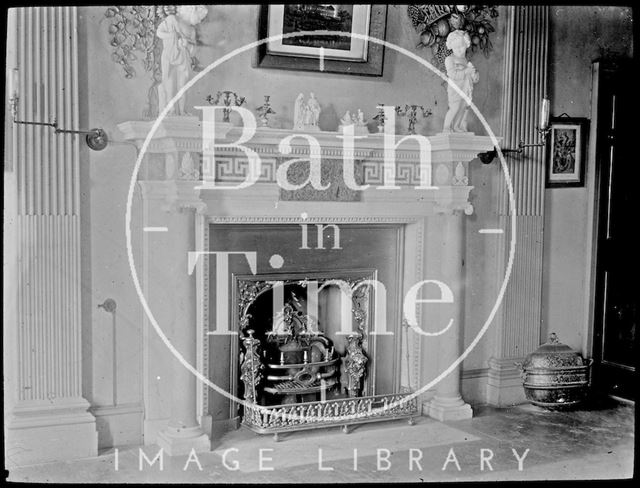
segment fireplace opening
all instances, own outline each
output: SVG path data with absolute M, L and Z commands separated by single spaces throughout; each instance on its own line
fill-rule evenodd
M 309 249 L 300 242 L 300 225 L 274 223 L 262 224 L 215 223 L 210 226 L 209 250 L 256 250 L 258 274 L 242 259 L 230 259 L 226 273 L 230 295 L 218 296 L 220 271 L 215 260 L 210 260 L 209 281 L 217 284 L 208 288 L 210 327 L 216 331 L 216 321 L 229 320 L 229 328 L 238 335 L 210 335 L 207 344 L 209 378 L 243 402 L 230 401 L 214 393 L 207 395 L 206 404 L 215 425 L 241 425 L 261 434 L 334 426 L 412 417 L 418 415 L 417 399 L 406 386 L 401 386 L 401 350 L 406 333 L 401 324 L 404 240 L 405 227 L 401 224 L 340 224 L 340 250 L 330 247 Z M 263 272 L 272 268 L 270 258 L 277 254 L 285 257 L 283 267 L 277 271 Z

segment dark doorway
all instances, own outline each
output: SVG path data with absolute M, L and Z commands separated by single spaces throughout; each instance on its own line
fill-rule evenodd
M 594 321 L 594 369 L 593 385 L 597 392 L 634 400 L 636 395 L 638 342 L 637 329 L 640 307 L 638 225 L 638 161 L 632 147 L 638 135 L 635 126 L 636 89 L 632 85 L 634 79 L 630 62 L 626 60 L 596 62 L 594 68 L 595 83 L 594 102 L 598 104 L 596 151 L 597 240 Z

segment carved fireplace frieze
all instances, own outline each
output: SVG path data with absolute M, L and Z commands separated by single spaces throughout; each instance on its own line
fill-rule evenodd
M 244 149 L 233 144 L 241 135 L 241 127 L 230 127 L 216 142 L 215 155 L 204 148 L 202 123 L 196 117 L 174 117 L 163 120 L 146 146 L 146 153 L 138 175 L 139 180 L 158 181 L 172 181 L 213 205 L 215 201 L 255 200 L 262 195 L 281 200 L 335 201 L 377 204 L 381 199 L 434 205 L 435 211 L 462 210 L 468 214 L 474 210 L 469 204 L 470 184 L 467 165 L 481 152 L 494 147 L 490 137 L 468 134 L 440 134 L 428 137 L 430 182 L 438 188 L 432 190 L 419 187 L 423 183 L 424 159 L 418 144 L 412 140 L 401 141 L 402 136 L 397 136 L 398 147 L 394 149 L 394 178 L 388 181 L 385 163 L 385 139 L 377 133 L 356 141 L 352 150 L 344 147 L 339 133 L 321 132 L 312 134 L 319 144 L 318 155 L 322 160 L 323 178 L 329 178 L 331 185 L 330 190 L 320 191 L 305 187 L 295 191 L 279 191 L 277 177 L 279 166 L 294 158 L 304 158 L 316 153 L 301 137 L 292 139 L 289 152 L 281 154 L 279 144 L 283 139 L 298 134 L 290 130 L 258 128 L 249 141 L 241 145 L 260 157 L 260 173 L 255 183 L 241 191 L 207 190 L 212 182 L 220 186 L 235 186 L 246 179 L 250 162 Z M 142 147 L 153 124 L 147 121 L 133 121 L 120 124 L 119 128 L 127 139 Z M 343 171 L 348 160 L 352 161 L 354 182 L 363 189 L 356 191 L 345 185 Z M 391 180 L 397 191 L 383 189 Z M 295 181 L 297 170 L 292 165 L 289 172 Z M 215 215 L 217 209 L 211 208 L 208 214 Z M 328 171 L 335 166 L 341 171 Z

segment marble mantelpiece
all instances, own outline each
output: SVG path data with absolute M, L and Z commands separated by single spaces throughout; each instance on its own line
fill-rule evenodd
M 153 277 L 153 264 L 174 260 L 177 254 L 186 256 L 189 251 L 207 249 L 210 229 L 217 223 L 326 223 L 398 223 L 404 226 L 404 267 L 402 271 L 403 295 L 417 282 L 438 276 L 449 284 L 455 296 L 463 296 L 463 279 L 464 231 L 466 216 L 474 211 L 469 199 L 472 188 L 468 176 L 468 164 L 478 153 L 493 148 L 491 138 L 469 134 L 441 134 L 428 137 L 431 148 L 431 182 L 437 189 L 416 189 L 420 184 L 418 144 L 413 140 L 404 141 L 396 150 L 396 189 L 380 189 L 384 182 L 384 136 L 376 134 L 355 141 L 351 156 L 361 168 L 361 183 L 370 186 L 361 192 L 357 200 L 283 200 L 275 176 L 278 165 L 290 159 L 308 157 L 309 149 L 304 140 L 294 140 L 290 154 L 281 154 L 278 145 L 283 138 L 292 135 L 294 131 L 259 128 L 245 145 L 257 153 L 261 160 L 260 178 L 253 186 L 239 190 L 201 188 L 203 143 L 201 122 L 196 117 L 170 117 L 162 122 L 149 142 L 137 179 L 142 194 L 144 210 L 143 225 L 155 226 L 162 222 L 171 222 L 182 231 L 172 234 L 170 246 L 161 246 L 155 236 L 144 236 L 143 251 L 147 266 L 144 291 L 156 316 L 175 317 L 167 328 L 174 331 L 189 329 L 192 343 L 183 342 L 180 349 L 184 357 L 200 371 L 208 371 L 207 334 L 212 319 L 208 314 L 208 258 L 204 255 L 198 262 L 194 275 L 178 279 L 170 300 L 166 299 L 166 282 Z M 190 397 L 145 422 L 145 442 L 151 443 L 157 438 L 170 449 L 178 436 L 171 425 L 178 425 L 181 418 L 200 419 L 197 426 L 190 420 L 195 445 L 201 442 L 203 430 L 209 433 L 208 388 L 179 364 L 173 371 L 174 383 Z M 457 306 L 447 314 L 453 314 L 454 324 L 439 347 L 437 359 L 423 355 L 424 340 L 412 331 L 411 346 L 401 354 L 409 356 L 408 366 L 402 372 L 402 387 L 417 388 L 435 367 L 443 371 L 460 353 L 459 345 L 463 316 L 462 306 Z M 423 412 L 442 421 L 471 417 L 471 408 L 460 396 L 460 374 L 458 368 L 435 386 L 435 396 L 423 404 Z M 236 147 L 216 148 L 214 168 L 217 185 L 236 185 L 243 180 L 248 165 L 245 153 Z M 338 132 L 313 132 L 322 150 L 322 160 L 338 165 L 346 155 Z M 129 121 L 118 125 L 126 139 L 142 147 L 153 122 Z M 233 143 L 240 134 L 242 128 L 218 125 L 215 143 Z M 145 363 L 150 371 L 162 358 L 155 350 L 147 349 Z M 147 405 L 168 400 L 155 397 L 152 389 L 148 388 Z M 182 435 L 177 453 L 189 445 Z M 189 308 L 185 315 L 177 317 L 175 309 Z M 426 319 L 418 309 L 417 317 L 420 327 Z M 151 371 L 145 373 L 145 381 L 154 382 Z

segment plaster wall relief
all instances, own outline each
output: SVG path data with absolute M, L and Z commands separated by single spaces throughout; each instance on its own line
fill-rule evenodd
M 207 7 L 203 5 L 159 6 L 115 6 L 106 8 L 104 15 L 110 22 L 108 30 L 112 51 L 111 60 L 121 66 L 126 80 L 137 77 L 137 67 L 149 73 L 152 85 L 148 88 L 147 103 L 142 115 L 146 120 L 156 117 L 187 82 L 195 71 L 201 68 L 196 55 L 198 40 L 196 26 L 204 20 L 208 12 Z M 187 115 L 183 99 L 171 110 L 171 115 Z

